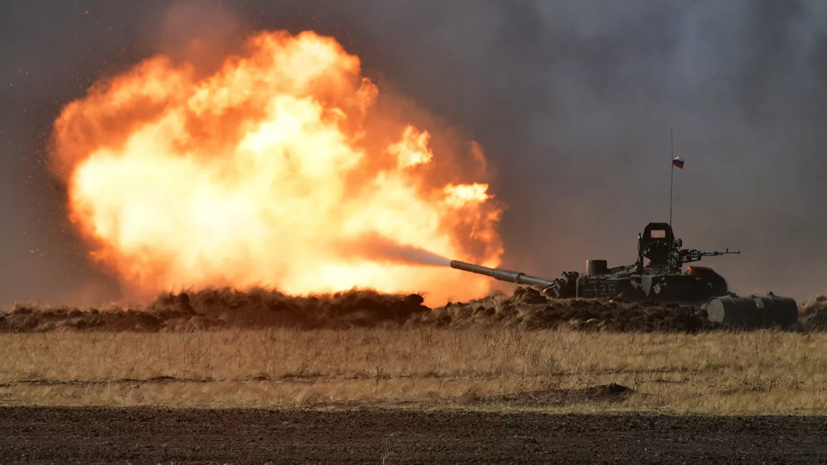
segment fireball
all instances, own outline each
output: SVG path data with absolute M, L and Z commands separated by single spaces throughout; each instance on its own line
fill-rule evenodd
M 293 36 L 285 32 L 263 32 L 249 38 L 242 53 L 227 57 L 217 72 L 204 76 L 190 62 L 176 63 L 164 55 L 147 59 L 121 75 L 94 84 L 84 97 L 65 106 L 55 124 L 51 157 L 54 170 L 67 185 L 69 218 L 89 245 L 91 258 L 109 268 L 135 296 L 173 289 L 224 286 L 245 289 L 256 286 L 275 287 L 292 294 L 331 292 L 359 287 L 388 292 L 423 292 L 430 305 L 477 296 L 489 290 L 489 279 L 458 272 L 423 257 L 448 257 L 497 267 L 503 250 L 497 228 L 502 210 L 481 180 L 463 178 L 461 153 L 435 153 L 431 146 L 432 133 L 400 118 L 404 111 L 378 107 L 379 88 L 361 74 L 359 58 L 346 52 L 335 39 L 308 32 Z M 473 160 L 484 173 L 485 162 L 478 144 L 467 142 Z

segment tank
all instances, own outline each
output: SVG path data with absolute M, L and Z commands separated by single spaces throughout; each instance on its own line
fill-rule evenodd
M 735 254 L 740 251 L 706 251 L 682 248 L 682 240 L 675 238 L 670 223 L 649 223 L 638 236 L 637 259 L 633 264 L 609 268 L 606 259 L 587 259 L 584 272 L 566 271 L 559 278 L 547 279 L 513 271 L 489 268 L 459 261 L 451 261 L 451 267 L 464 271 L 486 275 L 499 280 L 539 288 L 546 296 L 559 299 L 578 298 L 621 298 L 627 300 L 645 300 L 676 303 L 706 310 L 710 321 L 734 328 L 779 327 L 785 328 L 794 325 L 798 318 L 798 306 L 793 299 L 769 294 L 765 296 L 740 297 L 730 292 L 726 280 L 710 267 L 685 265 L 699 261 L 706 257 Z

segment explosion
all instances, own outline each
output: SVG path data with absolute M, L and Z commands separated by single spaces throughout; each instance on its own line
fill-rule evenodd
M 347 53 L 335 39 L 307 32 L 294 36 L 284 32 L 264 32 L 251 37 L 240 54 L 227 57 L 218 71 L 203 77 L 191 63 L 175 63 L 163 55 L 144 60 L 124 74 L 96 83 L 83 98 L 66 105 L 55 123 L 52 154 L 53 169 L 67 185 L 69 218 L 90 245 L 91 258 L 109 267 L 136 296 L 182 287 L 230 286 L 241 289 L 267 285 L 292 294 L 329 292 L 361 287 L 387 292 L 425 292 L 430 303 L 474 297 L 489 290 L 490 279 L 430 265 L 445 265 L 443 256 L 498 267 L 503 248 L 496 227 L 503 211 L 488 192 L 488 185 L 466 178 L 460 156 L 449 149 L 434 153 L 431 134 L 402 119 L 397 104 L 380 105 L 379 88 L 361 74 L 360 58 Z M 485 170 L 485 161 L 477 144 L 468 143 L 479 172 Z

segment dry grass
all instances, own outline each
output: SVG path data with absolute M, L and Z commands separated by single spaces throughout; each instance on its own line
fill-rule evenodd
M 775 332 L 680 334 L 624 334 L 502 329 L 414 329 L 291 330 L 287 329 L 176 333 L 78 333 L 0 334 L 0 405 L 152 405 L 214 407 L 262 407 L 354 402 L 438 408 L 464 406 L 462 399 L 470 394 L 482 396 L 547 389 L 575 389 L 615 382 L 635 389 L 639 393 L 620 403 L 587 402 L 548 408 L 557 411 L 634 410 L 713 414 L 824 413 L 827 408 L 827 334 L 800 334 Z

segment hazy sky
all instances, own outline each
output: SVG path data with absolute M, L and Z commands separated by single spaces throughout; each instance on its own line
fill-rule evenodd
M 675 174 L 675 229 L 687 247 L 741 249 L 741 256 L 713 258 L 703 262 L 722 272 L 736 292 L 768 291 L 804 299 L 827 289 L 827 250 L 824 232 L 827 220 L 827 1 L 652 0 L 492 1 L 186 1 L 48 1 L 0 0 L 0 188 L 4 200 L 0 208 L 0 306 L 21 299 L 91 302 L 120 296 L 116 282 L 90 263 L 65 218 L 62 189 L 46 168 L 46 141 L 60 107 L 83 94 L 94 79 L 114 73 L 154 53 L 178 54 L 178 44 L 195 35 L 212 42 L 217 60 L 249 32 L 261 29 L 313 30 L 335 36 L 347 50 L 360 56 L 366 74 L 400 91 L 479 142 L 497 174 L 492 190 L 509 205 L 501 226 L 505 244 L 504 266 L 552 278 L 565 269 L 582 270 L 586 258 L 606 258 L 613 266 L 634 261 L 636 234 L 649 222 L 669 219 L 669 129 L 675 130 L 675 154 L 686 158 L 686 169 Z

